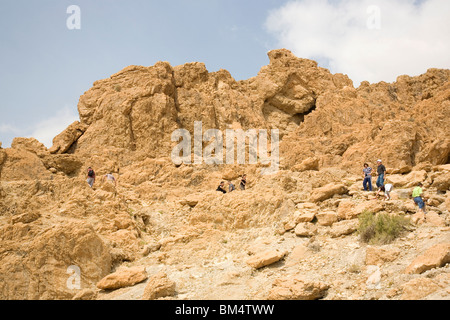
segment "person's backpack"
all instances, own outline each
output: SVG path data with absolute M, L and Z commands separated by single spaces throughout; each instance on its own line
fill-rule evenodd
M 94 177 L 95 173 L 94 175 L 94 170 L 93 169 L 89 169 L 88 173 L 88 177 Z

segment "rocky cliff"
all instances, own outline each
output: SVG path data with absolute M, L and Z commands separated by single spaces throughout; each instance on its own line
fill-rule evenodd
M 0 149 L 0 299 L 132 299 L 170 297 L 177 299 L 399 299 L 449 298 L 450 291 L 450 213 L 450 70 L 431 69 L 417 77 L 399 76 L 396 82 L 371 84 L 364 82 L 357 89 L 346 75 L 331 73 L 310 60 L 297 58 L 286 49 L 268 52 L 270 62 L 253 78 L 236 82 L 226 70 L 210 73 L 201 62 L 172 67 L 168 62 L 159 62 L 152 67 L 130 66 L 106 79 L 98 81 L 80 97 L 78 108 L 80 119 L 54 138 L 50 150 L 33 138 L 16 138 L 9 149 Z M 279 130 L 279 170 L 270 175 L 261 175 L 264 163 L 175 164 L 170 156 L 177 143 L 171 135 L 180 128 L 195 136 L 195 123 L 201 121 L 201 134 L 212 128 L 224 133 L 228 130 Z M 367 211 L 408 217 L 412 222 L 394 242 L 369 246 L 361 240 L 358 233 L 358 216 Z M 374 193 L 362 191 L 362 164 L 368 162 L 373 168 L 380 157 L 388 169 L 387 180 L 394 185 L 391 201 L 374 200 Z M 409 197 L 416 182 L 423 182 L 428 198 L 428 214 L 426 220 Z M 214 191 L 221 180 L 230 180 L 237 186 L 243 172 L 248 176 L 247 189 L 225 194 Z M 92 189 L 85 182 L 87 166 L 95 168 L 97 179 Z M 117 187 L 101 180 L 110 171 L 117 177 Z M 209 139 L 200 141 L 200 152 L 208 148 Z M 196 141 L 191 140 L 194 159 Z

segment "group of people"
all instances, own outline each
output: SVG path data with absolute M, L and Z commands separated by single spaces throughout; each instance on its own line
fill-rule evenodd
M 372 169 L 366 162 L 364 165 L 363 172 L 364 178 L 363 183 L 363 187 L 365 191 L 373 191 L 372 188 Z M 378 176 L 376 183 L 376 186 L 379 188 L 383 186 L 385 181 L 386 173 L 386 167 L 382 164 L 382 160 L 377 160 L 377 169 L 376 173 Z
M 92 167 L 88 167 L 87 174 L 87 180 L 86 180 L 89 186 L 92 188 L 96 180 L 96 174 Z M 117 182 L 115 178 L 112 173 L 111 171 L 103 176 L 102 177 L 102 182 L 106 181 L 104 180 L 111 182 L 112 184 L 113 182 L 115 187 L 117 186 Z
M 243 174 L 240 181 L 239 186 L 241 190 L 245 190 L 246 186 L 247 180 L 246 174 Z M 227 191 L 225 187 L 225 181 L 221 181 L 219 185 L 216 190 L 225 194 Z M 228 192 L 232 192 L 232 191 L 236 190 L 235 186 L 229 179 L 228 184 Z
M 390 194 L 393 189 L 393 185 L 389 183 L 385 184 L 386 176 L 386 168 L 383 164 L 380 158 L 377 162 L 376 176 L 377 175 L 376 185 L 378 189 L 376 196 L 377 199 L 383 191 L 385 200 L 391 200 Z M 426 213 L 425 208 L 425 202 L 423 196 L 423 183 L 419 183 L 414 189 L 412 195 L 413 200 L 424 213 Z M 373 191 L 372 180 L 373 169 L 366 163 L 364 163 L 363 174 L 364 177 L 363 184 L 364 191 Z M 226 190 L 225 181 L 221 181 L 216 190 L 223 193 L 231 192 L 237 189 L 235 185 L 228 179 L 228 191 Z M 87 183 L 92 188 L 96 180 L 96 175 L 92 167 L 88 167 L 87 174 Z M 111 171 L 102 177 L 102 181 L 108 181 L 117 185 L 117 182 Z M 239 186 L 241 190 L 245 190 L 247 182 L 246 174 L 242 174 Z
M 383 165 L 382 160 L 377 160 L 377 169 L 376 174 L 378 175 L 376 183 L 378 190 L 376 194 L 376 198 L 379 198 L 380 193 L 384 192 L 385 200 L 391 200 L 390 193 L 393 189 L 393 185 L 390 183 L 385 184 L 386 174 L 386 167 Z M 412 193 L 412 197 L 415 203 L 418 205 L 419 209 L 426 213 L 425 208 L 425 202 L 423 196 L 423 183 L 419 183 L 414 189 Z M 364 191 L 372 191 L 372 168 L 366 163 L 364 163 L 363 174 L 364 177 L 363 184 Z

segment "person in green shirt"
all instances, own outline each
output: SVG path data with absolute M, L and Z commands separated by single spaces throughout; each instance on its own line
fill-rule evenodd
M 423 187 L 422 183 L 419 182 L 417 186 L 414 189 L 412 195 L 414 201 L 425 214 L 426 214 L 425 207 L 425 203 L 422 197 L 423 192 L 422 185 Z

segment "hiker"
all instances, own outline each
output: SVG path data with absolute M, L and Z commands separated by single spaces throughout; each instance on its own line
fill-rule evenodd
M 377 171 L 378 177 L 376 183 L 377 187 L 379 188 L 384 185 L 385 178 L 386 174 L 386 169 L 384 165 L 382 164 L 382 160 L 377 160 Z
M 364 191 L 372 191 L 372 168 L 366 163 L 364 163 L 363 173 L 364 177 L 363 184 Z
M 377 200 L 380 193 L 380 192 L 384 192 L 385 198 L 385 200 L 391 200 L 390 194 L 391 190 L 392 192 L 393 186 L 392 184 L 386 184 L 382 186 L 381 186 L 378 191 L 376 195 Z
M 230 181 L 228 181 L 229 192 L 231 192 L 235 190 L 236 190 L 235 185 Z
M 241 190 L 245 190 L 246 184 L 246 174 L 243 174 L 240 182 L 240 188 Z
M 224 181 L 221 181 L 220 184 L 216 190 L 217 191 L 219 191 L 225 194 L 226 192 L 226 191 L 224 187 Z
M 107 174 L 102 177 L 102 182 L 104 182 L 106 178 L 106 181 L 113 182 L 115 187 L 117 186 L 117 183 L 115 178 L 112 173 L 113 172 L 111 172 Z
M 426 214 L 425 207 L 425 203 L 423 197 L 422 199 L 423 190 L 422 188 L 423 184 L 419 182 L 415 188 L 414 189 L 412 195 L 414 202 L 418 205 L 420 210 L 422 210 L 424 214 Z
M 95 172 L 91 167 L 88 167 L 87 176 L 87 182 L 92 189 L 93 185 L 95 182 L 96 177 Z

